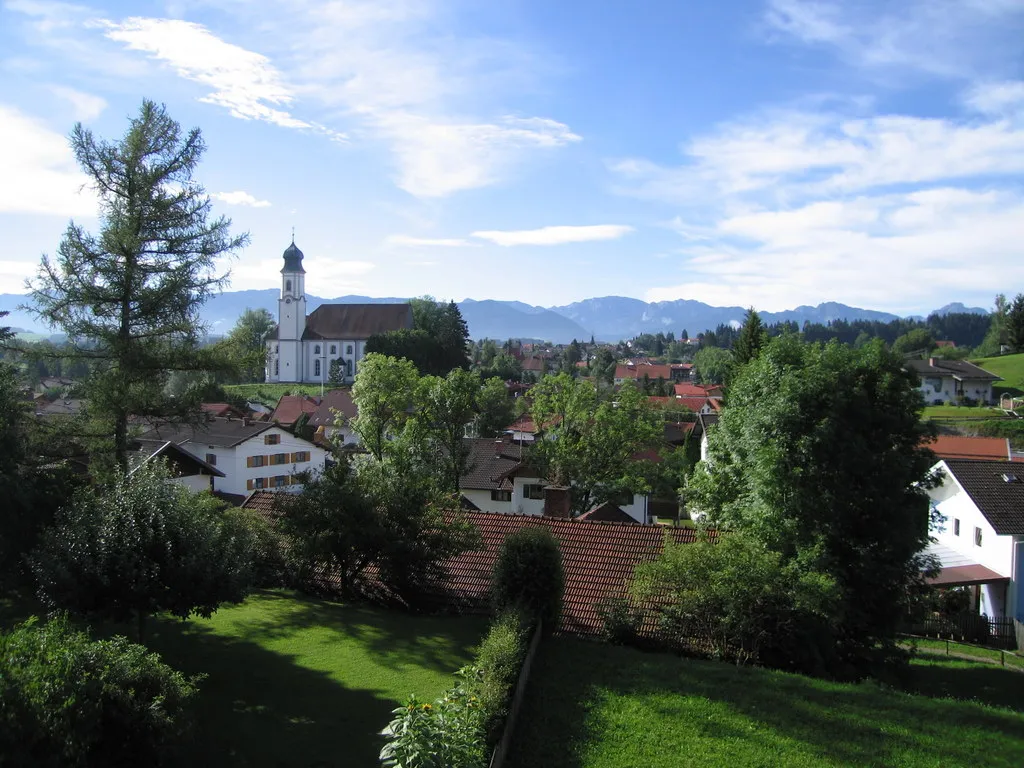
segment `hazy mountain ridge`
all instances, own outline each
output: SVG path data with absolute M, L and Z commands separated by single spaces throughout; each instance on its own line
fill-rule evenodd
M 629 297 L 605 296 L 548 308 L 512 301 L 466 299 L 458 303 L 473 338 L 537 338 L 565 344 L 573 339 L 613 341 L 631 338 L 641 333 L 673 332 L 678 338 L 685 329 L 693 336 L 722 324 L 742 322 L 746 307 L 715 307 L 692 299 L 649 303 Z M 227 291 L 211 299 L 204 305 L 200 316 L 213 335 L 227 333 L 246 308 L 264 308 L 276 315 L 279 291 L 275 289 Z M 816 306 L 803 305 L 783 312 L 761 312 L 762 319 L 768 324 L 785 321 L 824 323 L 840 319 L 889 321 L 899 318 L 894 314 L 849 306 L 835 302 L 824 302 Z M 0 293 L 0 311 L 7 310 L 11 312 L 0 324 L 44 332 L 41 324 L 29 313 L 17 308 L 27 300 L 24 295 Z M 307 294 L 307 311 L 311 312 L 323 303 L 395 303 L 407 300 L 399 297 L 376 298 L 354 295 L 326 298 Z M 934 311 L 940 314 L 955 312 L 988 313 L 984 309 L 952 303 Z

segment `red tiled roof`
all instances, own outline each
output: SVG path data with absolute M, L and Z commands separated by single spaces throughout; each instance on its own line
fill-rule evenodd
M 648 364 L 628 365 L 617 365 L 614 376 L 615 379 L 643 379 L 645 375 L 650 379 L 656 379 L 660 378 L 667 379 L 671 379 L 671 366 L 662 364 Z
M 275 508 L 275 501 L 277 497 L 277 493 L 266 490 L 255 490 L 248 495 L 240 506 L 243 508 L 252 510 L 272 522 L 277 515 Z
M 245 416 L 228 403 L 202 403 L 200 406 L 202 413 L 209 413 L 215 416 L 224 417 L 230 414 L 240 417 Z
M 930 442 L 926 441 L 923 444 L 934 452 L 939 458 L 948 459 L 970 459 L 999 460 L 1006 461 L 1010 460 L 1010 451 L 1008 439 L 995 437 L 976 437 L 953 435 L 940 435 Z
M 303 413 L 313 415 L 316 411 L 320 402 L 316 399 L 301 395 L 283 395 L 279 400 L 271 419 L 283 426 L 293 426 Z
M 662 551 L 666 532 L 678 542 L 693 542 L 697 532 L 688 528 L 667 528 L 651 525 L 557 519 L 537 516 L 479 512 L 467 512 L 467 518 L 480 532 L 483 549 L 461 553 L 446 563 L 447 577 L 438 587 L 446 599 L 469 606 L 481 607 L 487 604 L 491 575 L 501 544 L 508 534 L 527 526 L 548 527 L 560 544 L 565 574 L 565 589 L 560 631 L 588 635 L 599 634 L 603 625 L 596 609 L 603 600 L 621 593 L 639 563 L 655 559 Z
M 697 397 L 684 397 L 686 396 L 673 398 L 678 406 L 682 406 L 697 414 L 706 404 L 713 402 L 705 396 Z

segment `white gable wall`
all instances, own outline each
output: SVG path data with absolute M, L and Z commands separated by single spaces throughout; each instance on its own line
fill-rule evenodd
M 212 448 L 191 442 L 184 446 L 203 459 L 210 452 L 217 456 L 216 466 L 227 476 L 214 479 L 214 489 L 225 493 L 245 495 L 249 493 L 248 481 L 284 475 L 288 476 L 305 471 L 319 472 L 323 470 L 327 454 L 325 450 L 278 427 L 273 427 L 236 446 L 227 448 Z M 290 462 L 278 465 L 270 464 L 270 455 L 286 453 L 291 454 L 303 451 L 310 452 L 310 460 L 306 462 Z M 248 467 L 248 459 L 253 456 L 265 456 L 264 465 L 259 467 Z M 266 435 L 280 435 L 280 443 L 273 445 L 265 444 Z M 301 485 L 287 485 L 284 490 L 301 490 Z M 265 489 L 274 490 L 273 482 L 267 481 Z

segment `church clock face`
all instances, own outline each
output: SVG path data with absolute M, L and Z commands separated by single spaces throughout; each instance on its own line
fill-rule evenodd
M 291 302 L 291 298 L 286 298 L 285 301 L 286 304 L 290 304 Z

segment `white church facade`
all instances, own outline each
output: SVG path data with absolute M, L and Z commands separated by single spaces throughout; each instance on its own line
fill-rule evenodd
M 337 360 L 342 369 L 344 383 L 351 383 L 358 371 L 358 366 L 365 353 L 365 343 L 371 336 L 388 331 L 412 328 L 412 310 L 410 304 L 323 304 L 308 315 L 305 291 L 305 271 L 302 264 L 303 254 L 293 242 L 283 253 L 284 262 L 278 312 L 278 326 L 268 337 L 266 382 L 329 383 L 331 366 Z

